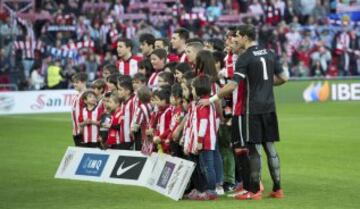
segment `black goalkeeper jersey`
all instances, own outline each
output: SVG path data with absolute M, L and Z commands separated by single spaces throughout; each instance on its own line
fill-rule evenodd
M 257 45 L 249 47 L 242 55 L 241 54 L 238 58 L 235 65 L 234 81 L 238 83 L 244 78 L 246 83 L 247 88 L 246 97 L 246 112 L 249 114 L 260 114 L 272 112 L 275 112 L 275 105 L 273 89 L 274 77 L 273 79 L 275 73 L 277 75 L 282 73 L 283 71 L 282 67 L 278 59 L 275 54 L 271 51 Z

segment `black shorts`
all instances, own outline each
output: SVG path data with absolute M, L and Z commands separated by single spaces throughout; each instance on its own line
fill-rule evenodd
M 83 143 L 80 145 L 81 147 L 96 148 L 100 148 L 100 143 L 98 142 L 96 143 Z
M 142 134 L 140 129 L 139 131 L 135 132 L 134 135 L 134 140 L 135 150 L 137 151 L 141 151 L 142 147 Z
M 82 135 L 80 134 L 76 135 L 73 135 L 73 139 L 75 146 L 81 146 L 82 142 Z
M 252 115 L 250 114 L 246 116 L 242 117 L 246 120 L 242 122 L 242 132 L 246 142 L 252 144 L 258 144 L 266 142 L 273 142 L 278 141 L 280 140 L 279 133 L 278 125 L 277 116 L 275 112 L 270 112 L 272 113 L 256 114 Z
M 110 146 L 110 149 L 114 149 L 125 150 L 132 150 L 133 142 L 124 142 L 126 143 L 118 144 L 114 144 Z
M 246 143 L 246 139 L 245 139 L 243 130 L 243 125 L 241 124 L 245 123 L 244 118 L 246 117 L 242 116 L 233 116 L 232 119 L 232 129 L 231 133 L 232 135 L 231 142 L 234 148 L 244 147 Z

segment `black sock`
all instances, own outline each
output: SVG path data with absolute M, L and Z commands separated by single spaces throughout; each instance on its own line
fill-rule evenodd
M 275 192 L 281 189 L 280 182 L 274 182 L 273 189 L 274 193 Z

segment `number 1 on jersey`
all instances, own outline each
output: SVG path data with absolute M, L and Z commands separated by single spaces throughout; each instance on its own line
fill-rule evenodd
M 261 57 L 260 56 L 260 60 L 262 64 L 263 70 L 263 78 L 264 80 L 268 80 L 268 78 L 267 67 L 265 58 Z

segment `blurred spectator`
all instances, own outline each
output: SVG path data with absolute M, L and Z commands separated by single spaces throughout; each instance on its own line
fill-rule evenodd
M 46 80 L 45 78 L 46 83 L 46 87 L 49 89 L 60 89 L 64 87 L 62 81 L 63 83 L 63 78 L 61 65 L 60 64 L 60 60 L 57 60 L 53 63 L 52 63 L 48 66 L 46 76 L 47 74 Z
M 223 9 L 222 3 L 216 0 L 211 0 L 210 6 L 208 8 L 207 6 L 206 13 L 209 21 L 212 22 L 216 20 L 221 14 L 221 10 Z
M 319 34 L 319 41 L 326 47 L 330 49 L 332 48 L 332 43 L 334 38 L 334 34 L 332 34 L 328 28 L 325 28 L 318 30 Z
M 248 11 L 248 7 L 250 2 L 249 0 L 236 0 L 238 1 L 239 9 L 240 13 L 244 13 Z
M 309 75 L 309 70 L 308 66 L 305 65 L 303 61 L 300 61 L 295 67 L 294 66 L 290 72 L 292 76 L 297 77 L 304 77 Z
M 122 5 L 122 0 L 116 0 L 116 2 L 112 11 L 115 17 L 121 22 L 123 21 L 123 16 L 125 13 L 125 8 L 123 4 Z
M 298 30 L 295 26 L 291 26 L 289 29 L 289 31 L 286 35 L 287 45 L 287 53 L 290 58 L 299 45 L 300 42 L 302 38 Z
M 280 12 L 280 16 L 283 17 L 285 13 L 286 4 L 284 0 L 275 0 L 275 1 L 274 5 L 276 9 Z
M 320 76 L 318 75 L 326 76 L 329 65 L 332 57 L 330 51 L 325 48 L 324 46 L 320 46 L 317 51 L 314 51 L 311 55 L 311 66 L 310 75 L 313 76 Z
M 264 6 L 265 19 L 265 23 L 271 25 L 275 25 L 280 22 L 281 18 L 280 10 L 277 8 L 276 8 L 274 3 L 273 0 L 266 0 L 266 2 Z
M 39 90 L 43 88 L 45 84 L 44 79 L 44 77 L 40 74 L 41 70 L 41 64 L 39 63 L 35 63 L 31 72 L 30 85 L 30 89 L 33 90 Z
M 337 56 L 338 67 L 340 76 L 345 76 L 350 74 L 350 69 L 349 71 L 350 65 L 350 56 L 349 52 L 350 42 L 350 36 L 349 32 L 347 28 L 343 28 L 343 30 L 339 32 L 335 35 L 335 52 Z
M 326 20 L 327 14 L 326 8 L 321 4 L 321 0 L 316 0 L 316 5 L 311 14 L 311 15 L 315 20 L 317 22 L 324 22 Z
M 349 50 L 350 61 L 349 59 L 350 71 L 351 75 L 359 75 L 360 54 L 360 40 L 358 35 L 357 35 L 355 30 L 351 30 L 349 33 L 350 37 Z
M 258 0 L 253 0 L 253 3 L 249 5 L 249 12 L 253 14 L 254 14 L 256 21 L 259 22 L 264 14 L 263 8 L 261 4 L 260 4 Z
M 316 0 L 300 0 L 300 7 L 298 7 L 302 10 L 300 10 L 301 18 L 301 22 L 304 23 L 308 20 L 307 19 L 312 13 L 316 5 Z
M 10 70 L 11 65 L 10 60 L 11 59 L 7 58 L 5 53 L 5 49 L 0 49 L 0 74 L 4 74 L 9 72 Z
M 296 15 L 295 13 L 294 4 L 293 6 L 293 1 L 287 1 L 285 5 L 284 14 L 283 13 L 283 18 L 286 22 L 288 24 L 292 21 L 294 16 Z
M 95 80 L 96 79 L 96 75 L 98 70 L 98 63 L 96 59 L 96 55 L 92 52 L 90 51 L 87 56 L 86 60 L 85 61 L 86 72 L 88 76 L 88 78 L 90 82 Z

